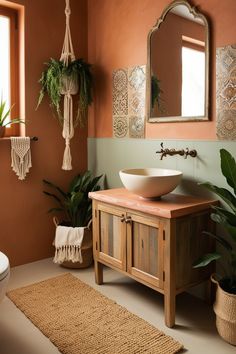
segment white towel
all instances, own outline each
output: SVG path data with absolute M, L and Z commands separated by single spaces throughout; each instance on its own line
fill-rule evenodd
M 56 263 L 60 264 L 66 261 L 72 261 L 73 263 L 78 262 L 82 263 L 83 261 L 81 252 L 81 248 L 83 240 L 84 234 L 84 227 L 73 227 L 61 226 L 57 226 L 54 244 L 56 249 L 55 252 L 55 256 L 53 260 L 55 264 Z
M 11 166 L 13 170 L 16 174 L 20 180 L 24 180 L 29 170 L 32 166 L 31 160 L 30 139 L 29 137 L 11 137 Z

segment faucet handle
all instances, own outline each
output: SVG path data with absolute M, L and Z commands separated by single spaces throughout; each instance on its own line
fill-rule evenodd
M 186 148 L 184 157 L 186 160 L 188 156 L 194 157 L 193 158 L 197 156 L 197 151 L 195 149 L 191 150 L 188 149 L 190 148 Z

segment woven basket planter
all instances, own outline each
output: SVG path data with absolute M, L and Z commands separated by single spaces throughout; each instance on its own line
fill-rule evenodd
M 77 269 L 86 268 L 92 265 L 93 261 L 93 252 L 92 231 L 92 219 L 88 224 L 88 226 L 84 228 L 84 235 L 82 244 L 81 248 L 81 252 L 83 260 L 82 263 L 79 262 L 65 261 L 59 265 L 63 267 L 73 269 Z M 58 221 L 54 216 L 53 221 L 56 227 L 59 225 Z
M 219 334 L 224 340 L 233 345 L 236 345 L 236 295 L 228 293 L 221 288 L 219 283 L 211 276 L 211 280 L 215 283 L 217 287 L 216 296 L 216 300 L 213 307 L 216 315 L 216 326 Z

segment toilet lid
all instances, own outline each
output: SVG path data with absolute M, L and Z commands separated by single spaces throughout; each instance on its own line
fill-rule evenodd
M 8 258 L 4 253 L 0 252 L 0 281 L 4 278 L 5 278 L 9 271 L 9 262 Z

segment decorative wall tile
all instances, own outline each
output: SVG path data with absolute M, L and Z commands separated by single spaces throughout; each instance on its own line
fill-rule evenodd
M 217 123 L 217 135 L 219 139 L 230 140 L 236 140 L 236 45 L 232 45 L 230 46 L 226 46 L 221 48 L 217 48 L 216 55 L 216 101 Z
M 132 138 L 144 138 L 144 121 L 143 117 L 137 117 L 133 116 L 135 117 L 129 117 L 129 137 Z
M 144 137 L 145 119 L 145 100 L 146 78 L 146 66 L 136 66 L 134 67 L 115 70 L 113 73 L 113 91 L 112 95 L 113 99 L 113 135 L 116 137 L 123 137 L 128 136 L 131 138 L 140 138 Z
M 129 68 L 128 71 L 128 78 L 130 87 L 137 91 L 141 90 L 144 88 L 145 84 L 145 66 L 135 66 L 137 67 Z
M 128 117 L 121 117 L 117 116 L 119 117 L 113 117 L 113 133 L 114 137 L 120 138 L 124 138 L 124 137 L 128 136 Z
M 128 73 L 127 69 L 120 69 L 113 72 L 113 116 L 128 115 Z

